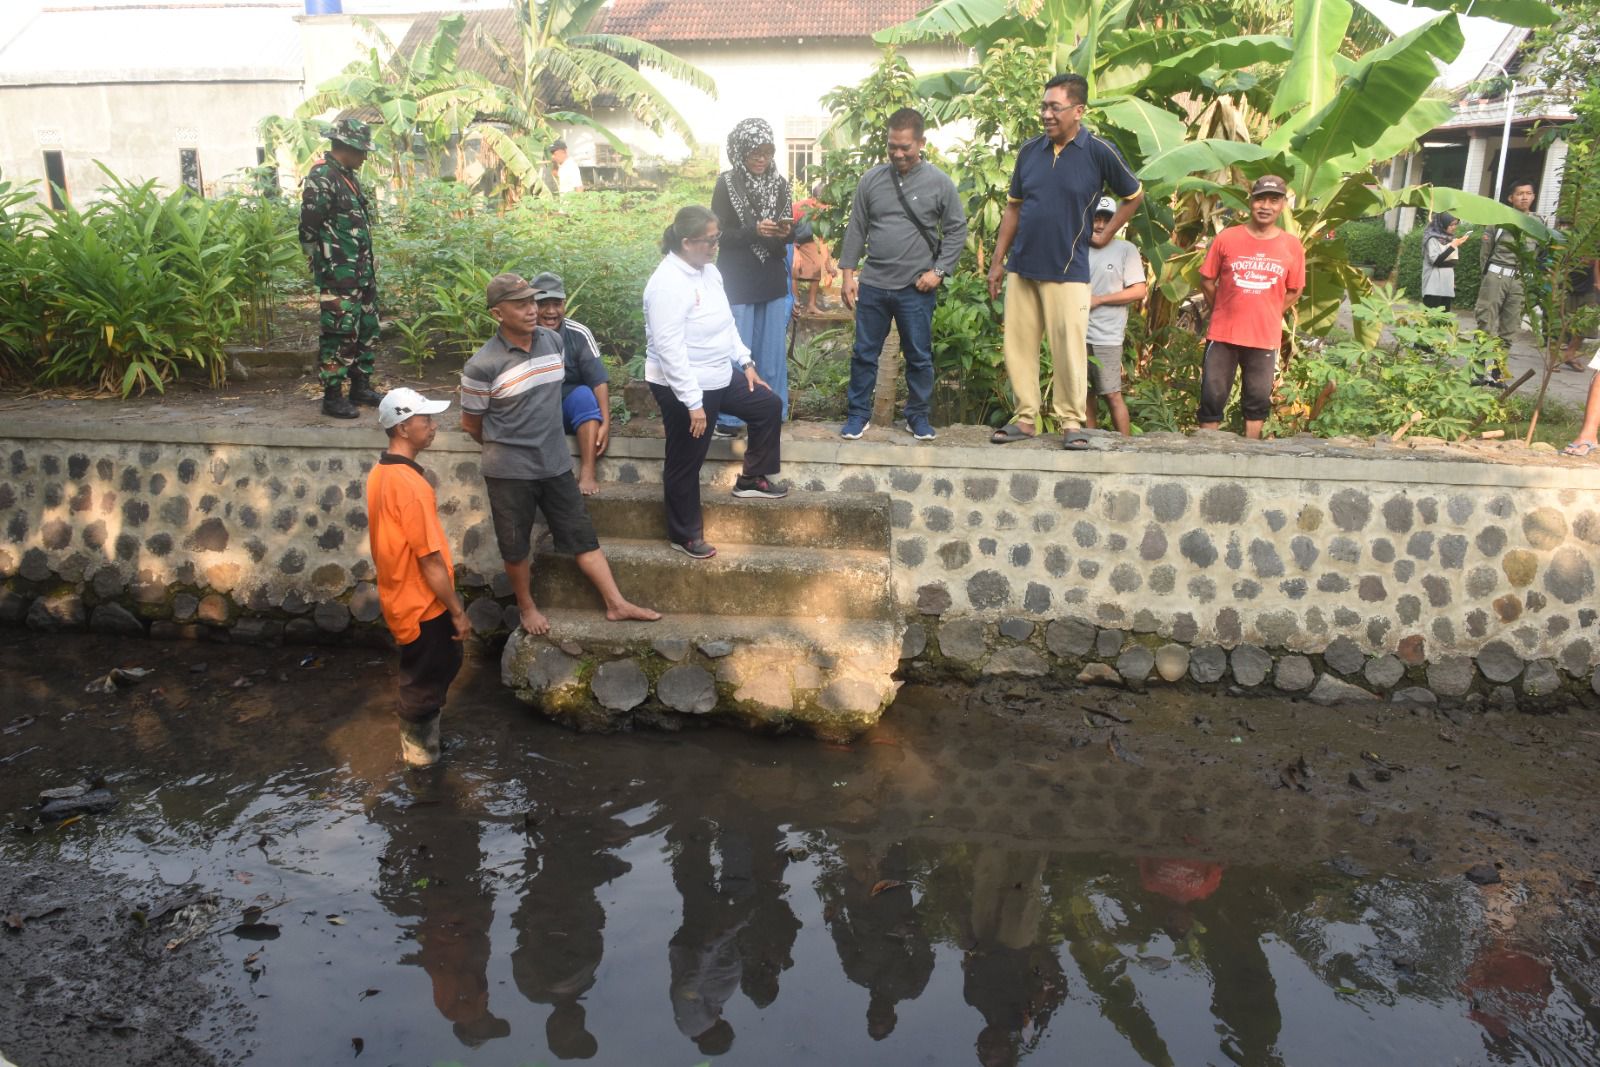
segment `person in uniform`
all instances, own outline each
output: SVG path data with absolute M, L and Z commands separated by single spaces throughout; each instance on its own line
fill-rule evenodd
M 375 344 L 379 331 L 375 267 L 370 224 L 370 205 L 356 175 L 372 148 L 371 130 L 365 122 L 349 118 L 336 121 L 330 132 L 331 147 L 325 158 L 311 169 L 303 184 L 299 239 L 320 298 L 319 376 L 323 389 L 322 414 L 347 420 L 358 417 L 357 405 L 377 406 L 383 397 L 371 387 Z M 348 400 L 343 390 L 349 380 Z

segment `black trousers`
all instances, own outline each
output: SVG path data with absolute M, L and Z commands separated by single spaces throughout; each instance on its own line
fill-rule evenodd
M 1246 421 L 1263 421 L 1271 415 L 1271 394 L 1275 379 L 1278 350 L 1251 348 L 1214 340 L 1208 342 L 1203 356 L 1201 392 L 1197 421 L 1201 423 L 1221 423 L 1237 373 L 1241 380 L 1241 412 Z
M 445 611 L 420 624 L 420 635 L 416 640 L 400 646 L 399 685 L 397 712 L 400 719 L 409 723 L 424 722 L 442 709 L 449 686 L 461 668 L 463 660 L 463 643 L 454 640 L 455 630 L 449 612 Z
M 1453 303 L 1453 297 L 1444 295 L 1423 295 L 1422 302 L 1425 307 L 1432 308 L 1436 308 L 1449 310 Z
M 666 385 L 649 384 L 662 415 L 666 441 L 663 471 L 663 487 L 669 539 L 680 544 L 704 538 L 699 473 L 708 452 L 719 412 L 725 412 L 745 422 L 749 430 L 742 474 L 748 477 L 776 474 L 780 468 L 780 437 L 782 422 L 782 403 L 772 391 L 762 386 L 751 392 L 740 374 L 726 388 L 704 391 L 702 403 L 707 427 L 698 439 L 689 433 L 689 410 Z

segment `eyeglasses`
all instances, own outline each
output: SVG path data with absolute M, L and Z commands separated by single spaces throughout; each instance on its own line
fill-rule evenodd
M 712 246 L 717 246 L 720 242 L 722 235 L 720 233 L 707 236 L 684 238 L 686 242 L 700 243 Z
M 1040 113 L 1057 114 L 1075 109 L 1081 109 L 1086 108 L 1086 104 L 1067 104 L 1045 103 L 1040 105 L 1039 110 Z
M 765 159 L 769 160 L 773 158 L 776 150 L 770 147 L 753 149 L 745 155 L 745 159 Z

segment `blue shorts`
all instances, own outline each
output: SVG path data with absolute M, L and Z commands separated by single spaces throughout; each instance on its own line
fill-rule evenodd
M 574 434 L 579 426 L 587 422 L 599 422 L 603 421 L 597 399 L 591 388 L 585 385 L 578 385 L 562 400 L 562 408 L 564 432 L 569 435 Z

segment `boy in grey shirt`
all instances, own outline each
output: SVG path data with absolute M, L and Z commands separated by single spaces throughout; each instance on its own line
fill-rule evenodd
M 1135 246 L 1126 240 L 1113 239 L 1102 248 L 1090 247 L 1089 256 L 1091 295 L 1087 332 L 1087 342 L 1091 359 L 1092 394 L 1085 399 L 1086 426 L 1096 427 L 1097 406 L 1092 393 L 1097 393 L 1107 402 L 1115 429 L 1124 436 L 1130 435 L 1130 416 L 1122 395 L 1122 357 L 1129 306 L 1143 300 L 1147 292 L 1146 278 L 1141 258 Z M 1117 201 L 1103 196 L 1096 205 L 1093 226 L 1096 237 L 1103 234 L 1117 211 Z
M 536 290 L 518 274 L 498 274 L 486 290 L 488 309 L 501 328 L 465 363 L 461 383 L 462 429 L 482 445 L 481 464 L 498 546 L 518 607 L 522 629 L 533 635 L 549 633 L 550 622 L 534 603 L 531 591 L 531 532 L 536 512 L 543 512 L 557 552 L 573 555 L 579 568 L 601 594 L 608 620 L 656 621 L 661 614 L 623 599 L 597 539 L 575 479 L 562 423 L 561 386 L 566 376 L 561 336 L 537 325 Z

